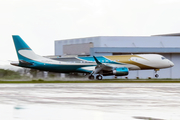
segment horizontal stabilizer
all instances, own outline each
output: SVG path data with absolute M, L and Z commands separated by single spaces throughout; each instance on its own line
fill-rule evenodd
M 23 60 L 19 60 L 19 63 L 23 65 L 32 65 L 34 64 Z

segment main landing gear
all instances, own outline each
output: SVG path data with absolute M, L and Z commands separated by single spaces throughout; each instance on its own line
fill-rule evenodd
M 95 79 L 94 78 L 93 74 L 92 76 L 91 74 L 88 78 L 91 80 Z
M 96 76 L 97 81 L 98 80 L 102 80 L 103 76 L 99 74 L 99 75 Z M 94 78 L 94 75 L 90 75 L 88 78 L 91 80 L 95 79 Z
M 102 75 L 97 75 L 96 78 L 98 80 L 102 80 L 103 76 L 102 78 Z
M 159 72 L 159 69 L 154 69 L 155 71 L 155 77 L 158 78 L 159 76 L 157 73 L 158 70 Z

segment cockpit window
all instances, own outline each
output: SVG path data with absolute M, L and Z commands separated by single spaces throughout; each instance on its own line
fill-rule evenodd
M 161 57 L 162 60 L 167 59 L 165 57 Z

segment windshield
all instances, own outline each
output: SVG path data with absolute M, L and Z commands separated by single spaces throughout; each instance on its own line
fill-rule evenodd
M 161 57 L 162 60 L 167 59 L 165 57 Z

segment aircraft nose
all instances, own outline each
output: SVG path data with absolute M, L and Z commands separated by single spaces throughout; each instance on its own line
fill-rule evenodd
M 170 65 L 170 67 L 173 67 L 174 65 L 175 64 L 171 61 L 169 61 Z

